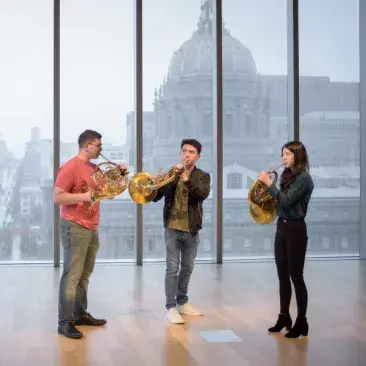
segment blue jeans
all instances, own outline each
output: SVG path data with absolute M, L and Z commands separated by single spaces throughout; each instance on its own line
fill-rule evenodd
M 98 230 L 91 230 L 71 221 L 61 220 L 61 237 L 64 253 L 63 273 L 60 281 L 59 294 L 59 324 L 67 322 L 72 322 L 86 314 L 87 304 L 87 295 L 89 279 L 94 269 L 95 261 L 99 246 Z
M 165 291 L 166 299 L 166 308 L 169 310 L 177 305 L 183 305 L 189 300 L 187 295 L 190 278 L 193 271 L 195 259 L 197 254 L 197 249 L 199 242 L 199 233 L 193 236 L 189 233 L 177 230 L 165 228 L 166 259 Z M 181 269 L 178 268 L 181 261 Z

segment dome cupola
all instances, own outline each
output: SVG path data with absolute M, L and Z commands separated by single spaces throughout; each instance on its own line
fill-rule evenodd
M 170 61 L 168 72 L 168 79 L 187 77 L 195 77 L 198 75 L 212 75 L 213 71 L 213 62 L 214 52 L 212 36 L 212 0 L 204 0 L 201 5 L 201 12 L 197 26 L 190 39 L 183 43 L 174 53 Z M 256 76 L 257 72 L 255 63 L 251 53 L 243 44 L 232 36 L 227 28 L 223 24 L 223 47 L 222 51 L 223 57 L 223 75 L 231 75 L 229 74 Z

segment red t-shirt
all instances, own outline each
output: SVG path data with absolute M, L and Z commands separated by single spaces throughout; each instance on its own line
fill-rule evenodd
M 63 189 L 69 193 L 82 193 L 90 189 L 95 190 L 95 183 L 91 177 L 94 170 L 95 164 L 85 162 L 78 157 L 74 157 L 65 163 L 60 169 L 56 180 L 55 185 Z M 78 202 L 80 203 L 69 205 L 61 205 L 61 216 L 66 220 L 73 221 L 89 229 L 93 230 L 98 229 L 100 213 L 100 203 L 98 202 L 86 208 L 84 204 L 88 202 Z M 86 189 L 82 190 L 84 186 Z

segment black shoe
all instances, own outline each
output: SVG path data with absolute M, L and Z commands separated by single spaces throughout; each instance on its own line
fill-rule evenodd
M 278 317 L 278 319 L 275 325 L 267 330 L 270 332 L 280 332 L 285 326 L 287 330 L 290 330 L 292 325 L 292 321 L 291 317 L 289 313 L 285 314 L 286 313 L 280 313 Z
M 300 336 L 307 336 L 308 334 L 309 327 L 307 322 L 307 318 L 306 317 L 300 318 L 298 317 L 295 322 L 294 326 L 285 336 L 285 337 L 290 338 L 297 338 Z
M 98 319 L 94 318 L 91 314 L 87 313 L 86 314 L 79 318 L 75 320 L 75 324 L 77 325 L 94 326 L 102 326 L 106 324 L 108 322 L 104 319 Z
M 58 327 L 58 333 L 63 335 L 68 338 L 77 339 L 81 338 L 84 336 L 83 335 L 75 326 L 73 322 L 66 322 L 68 323 L 59 324 Z

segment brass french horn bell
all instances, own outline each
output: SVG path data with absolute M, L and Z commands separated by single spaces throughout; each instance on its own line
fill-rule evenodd
M 272 196 L 268 193 L 268 188 L 265 184 L 258 180 L 256 180 L 249 191 L 248 195 L 249 205 L 249 213 L 253 220 L 258 223 L 263 224 L 268 224 L 274 221 L 277 216 L 277 212 L 276 203 Z M 275 171 L 284 165 L 282 164 L 273 170 L 267 173 L 275 176 L 272 180 L 275 185 L 278 179 L 278 173 Z
M 172 166 L 167 172 L 162 169 L 161 168 L 155 176 L 153 176 L 146 172 L 141 172 L 137 173 L 130 179 L 129 186 L 129 193 L 133 201 L 140 204 L 144 204 L 149 203 L 156 197 L 158 189 L 176 180 L 180 175 L 183 172 L 184 168 L 177 170 L 176 166 Z
M 91 176 L 95 184 L 96 189 L 92 190 L 88 187 L 84 187 L 83 191 L 91 190 L 91 199 L 93 203 L 99 202 L 104 199 L 113 198 L 118 195 L 124 192 L 128 185 L 128 174 L 124 174 L 117 163 L 114 163 L 101 154 L 100 154 L 106 161 L 99 163 L 94 169 L 92 176 Z

